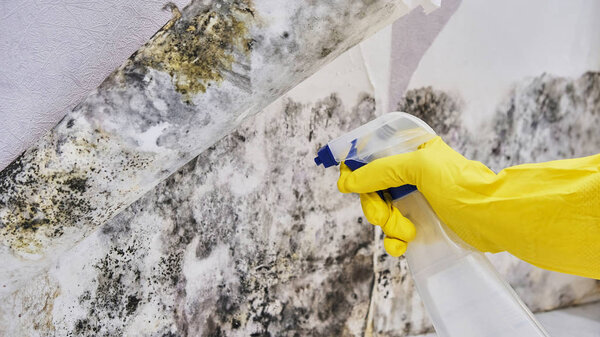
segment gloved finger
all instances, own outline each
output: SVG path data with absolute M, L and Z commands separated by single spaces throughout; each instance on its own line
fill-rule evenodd
M 347 191 L 345 187 L 345 183 L 344 183 L 346 179 L 352 172 L 352 171 L 343 161 L 340 165 L 340 176 L 337 182 L 337 186 L 339 191 L 343 193 L 352 193 L 351 191 Z
M 391 212 L 390 216 L 388 220 L 382 227 L 383 232 L 388 236 L 394 238 L 400 239 L 404 241 L 409 242 L 414 239 L 416 234 L 416 230 L 414 224 L 407 218 L 403 216 L 399 210 L 395 207 L 391 206 Z
M 391 204 L 381 199 L 379 195 L 375 192 L 360 194 L 360 199 L 363 212 L 368 222 L 374 225 L 382 227 L 386 224 L 391 214 Z
M 420 146 L 419 150 L 378 159 L 352 172 L 345 171 L 338 182 L 338 188 L 345 193 L 355 192 L 356 193 L 367 193 L 408 184 L 417 185 L 417 179 L 421 172 L 424 165 L 423 160 L 424 159 L 422 150 L 433 145 L 444 144 L 440 137 L 436 137 Z
M 384 247 L 387 253 L 392 256 L 397 257 L 402 255 L 406 252 L 407 248 L 407 243 L 401 240 L 394 238 L 386 236 L 385 238 L 384 236 Z
M 416 232 L 414 225 L 410 220 L 402 216 L 401 212 L 389 202 L 383 201 L 376 192 L 360 194 L 361 205 L 366 218 L 370 223 L 381 227 L 383 231 L 387 236 L 403 240 L 408 242 L 414 239 Z

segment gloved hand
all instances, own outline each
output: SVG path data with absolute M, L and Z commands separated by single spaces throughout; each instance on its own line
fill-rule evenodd
M 600 279 L 600 155 L 581 158 L 515 166 L 503 170 L 497 174 L 479 162 L 468 160 L 445 144 L 439 136 L 421 146 L 417 151 L 378 159 L 352 172 L 348 167 L 342 165 L 338 188 L 343 193 L 359 192 L 363 210 L 368 221 L 381 227 L 386 235 L 384 242 L 385 249 L 390 255 L 399 256 L 405 252 L 407 243 L 415 237 L 415 226 L 387 201 L 383 201 L 374 191 L 409 184 L 416 185 L 440 218 L 462 239 L 480 251 L 493 253 L 506 251 L 530 263 L 546 269 Z

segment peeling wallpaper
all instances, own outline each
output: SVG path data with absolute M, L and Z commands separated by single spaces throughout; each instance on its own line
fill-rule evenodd
M 51 322 L 55 333 L 61 335 L 111 335 L 136 332 L 144 334 L 200 336 L 258 336 L 281 335 L 360 336 L 365 328 L 373 279 L 372 228 L 363 218 L 355 196 L 340 194 L 335 188 L 336 171 L 320 171 L 311 160 L 313 152 L 341 129 L 353 128 L 373 118 L 375 109 L 374 99 L 367 93 L 357 92 L 351 102 L 343 102 L 335 92 L 309 104 L 295 101 L 292 96 L 244 125 L 184 167 L 60 259 L 47 275 L 41 276 L 14 294 L 2 309 L 3 327 L 10 327 L 5 333 L 35 334 L 48 332 L 28 323 L 32 316 Z M 50 310 L 40 302 L 23 307 L 30 297 L 40 297 L 43 288 L 54 308 Z

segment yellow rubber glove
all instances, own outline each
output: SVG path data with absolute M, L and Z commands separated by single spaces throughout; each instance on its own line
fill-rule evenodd
M 390 255 L 398 256 L 405 252 L 407 242 L 413 239 L 415 234 L 415 226 L 387 201 L 381 200 L 375 191 L 408 184 L 416 185 L 440 218 L 462 239 L 480 251 L 493 253 L 506 251 L 541 268 L 593 278 L 600 279 L 600 155 L 534 164 L 526 164 L 507 168 L 496 174 L 480 162 L 468 160 L 445 144 L 439 136 L 422 145 L 417 151 L 379 159 L 354 171 L 342 165 L 338 188 L 343 193 L 360 193 L 362 207 L 368 221 L 383 228 L 385 235 L 384 246 Z

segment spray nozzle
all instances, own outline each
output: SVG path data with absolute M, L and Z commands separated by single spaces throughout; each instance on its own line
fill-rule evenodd
M 351 170 L 355 170 L 376 159 L 393 155 L 417 150 L 419 146 L 434 137 L 435 133 L 428 125 L 418 118 L 403 112 L 391 112 L 355 129 L 344 135 L 331 141 L 319 150 L 314 160 L 317 165 L 321 164 L 325 167 L 337 165 L 343 160 Z M 393 200 L 397 199 L 410 193 L 416 191 L 416 187 L 411 184 L 387 189 Z
M 376 159 L 396 154 L 414 151 L 422 144 L 435 136 L 435 132 L 425 123 L 414 116 L 401 112 L 390 112 L 331 141 L 319 150 L 315 159 L 317 165 L 322 164 L 326 167 L 337 165 L 342 161 L 353 161 L 365 164 Z

